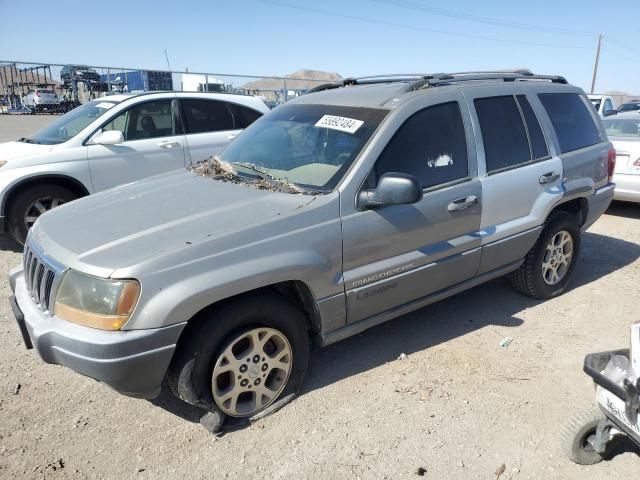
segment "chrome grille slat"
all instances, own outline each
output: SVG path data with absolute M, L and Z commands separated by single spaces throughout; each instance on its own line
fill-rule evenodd
M 37 267 L 39 262 L 38 261 L 37 257 L 34 256 L 30 265 L 30 268 L 28 273 L 29 277 L 29 281 L 31 292 L 33 289 L 34 280 L 36 268 Z
M 50 315 L 52 310 L 52 305 L 57 288 L 65 268 L 49 257 L 35 245 L 28 241 L 25 247 L 23 261 L 25 283 L 28 291 L 36 306 L 46 314 Z
M 42 282 L 45 272 L 45 267 L 43 263 L 39 263 L 35 270 L 34 276 L 35 278 L 33 290 L 34 299 L 38 305 L 41 299 L 41 288 Z
M 55 275 L 53 271 L 48 271 L 46 281 L 43 281 L 43 288 L 41 294 L 42 303 L 47 306 L 47 310 L 51 310 L 50 302 L 51 300 L 51 293 L 53 282 L 55 278 Z

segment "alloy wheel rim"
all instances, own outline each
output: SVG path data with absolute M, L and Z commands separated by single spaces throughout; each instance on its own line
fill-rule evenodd
M 293 365 L 292 349 L 286 337 L 280 331 L 267 327 L 259 327 L 240 334 L 230 341 L 215 362 L 212 375 L 212 392 L 215 403 L 225 414 L 234 417 L 245 417 L 252 416 L 263 410 L 276 400 L 286 385 Z
M 65 203 L 64 199 L 52 197 L 43 197 L 32 202 L 26 210 L 24 217 L 25 228 L 30 229 L 40 216 L 50 210 Z
M 543 258 L 542 267 L 542 275 L 545 283 L 551 286 L 557 285 L 567 274 L 570 267 L 573 256 L 573 240 L 569 232 L 563 230 L 556 233 L 550 240 L 546 247 Z

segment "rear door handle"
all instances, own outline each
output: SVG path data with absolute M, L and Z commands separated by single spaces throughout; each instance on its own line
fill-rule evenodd
M 447 208 L 449 212 L 453 212 L 463 210 L 468 208 L 478 203 L 478 197 L 472 195 L 455 200 L 449 203 Z
M 181 146 L 180 142 L 174 141 L 165 141 L 158 143 L 158 147 L 166 149 L 170 149 Z
M 554 182 L 560 178 L 560 174 L 556 172 L 549 172 L 539 177 L 539 183 L 542 184 L 546 184 Z
M 235 139 L 239 134 L 240 133 L 233 133 L 235 134 L 230 134 L 228 135 L 228 139 L 231 140 Z

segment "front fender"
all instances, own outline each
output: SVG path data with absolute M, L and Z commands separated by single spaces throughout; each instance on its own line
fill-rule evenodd
M 292 281 L 300 281 L 308 287 L 315 301 L 322 297 L 324 288 L 319 288 L 319 284 L 330 285 L 337 291 L 342 288 L 340 275 L 336 274 L 335 267 L 331 259 L 313 250 L 297 250 L 284 252 L 266 257 L 248 260 L 212 270 L 202 272 L 162 289 L 155 289 L 155 294 L 136 308 L 137 314 L 125 325 L 124 329 L 156 328 L 190 320 L 200 311 L 222 300 L 281 282 Z M 143 295 L 148 294 L 153 287 L 143 282 Z
M 63 179 L 68 180 L 81 187 L 90 194 L 93 190 L 87 160 L 81 160 L 76 162 L 64 162 L 52 164 L 38 165 L 9 169 L 5 171 L 0 171 L 0 215 L 6 215 L 7 200 L 14 191 L 22 185 L 43 180 L 49 178 Z

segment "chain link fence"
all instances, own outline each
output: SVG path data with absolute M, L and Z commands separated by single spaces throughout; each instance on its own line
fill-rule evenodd
M 108 95 L 157 91 L 212 92 L 260 96 L 271 108 L 305 93 L 313 87 L 329 82 L 339 80 L 339 77 L 311 78 L 303 75 L 282 77 L 164 70 L 155 70 L 70 64 L 66 65 L 46 63 L 38 63 L 0 60 L 0 114 L 64 113 L 91 100 Z

